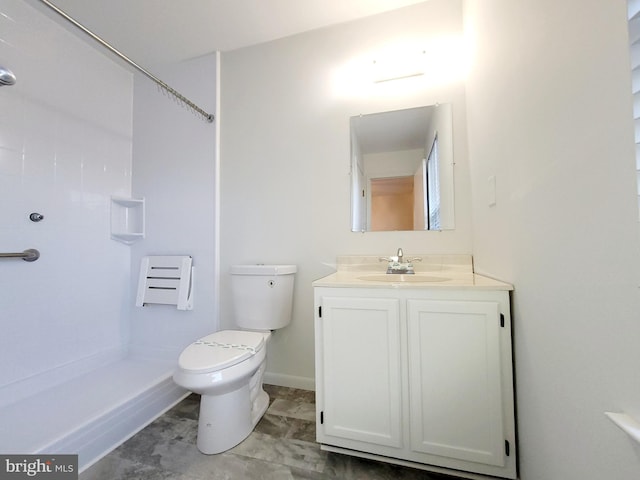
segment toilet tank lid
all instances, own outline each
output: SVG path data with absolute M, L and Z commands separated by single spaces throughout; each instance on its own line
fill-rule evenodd
M 229 272 L 233 275 L 283 275 L 292 274 L 297 272 L 297 265 L 275 265 L 255 264 L 253 265 L 232 265 Z

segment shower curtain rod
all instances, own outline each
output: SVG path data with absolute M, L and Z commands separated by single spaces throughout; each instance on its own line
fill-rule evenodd
M 146 76 L 158 85 L 163 90 L 184 104 L 193 111 L 199 115 L 205 120 L 211 124 L 214 120 L 214 115 L 208 113 L 164 82 L 133 61 L 114 47 L 53 4 L 47 0 L 39 0 L 44 4 L 95 40 L 117 56 Z

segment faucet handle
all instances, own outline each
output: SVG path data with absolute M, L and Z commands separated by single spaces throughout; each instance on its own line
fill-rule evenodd
M 422 258 L 420 257 L 417 257 L 413 258 L 407 259 L 407 262 L 410 263 L 417 262 L 421 262 L 422 260 Z
M 394 256 L 389 256 L 391 257 L 380 257 L 377 259 L 381 262 L 392 262 L 397 263 L 398 261 L 398 257 Z

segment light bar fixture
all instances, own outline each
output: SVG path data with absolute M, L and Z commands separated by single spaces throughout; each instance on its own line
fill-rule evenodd
M 425 62 L 426 58 L 426 51 L 415 51 L 413 52 L 397 52 L 381 54 L 373 60 L 372 73 L 373 82 L 378 83 L 395 80 L 424 75 L 426 68 Z

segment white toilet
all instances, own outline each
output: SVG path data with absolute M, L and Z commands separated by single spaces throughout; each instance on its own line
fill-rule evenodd
M 231 267 L 231 285 L 235 322 L 238 327 L 246 330 L 232 330 L 220 331 L 204 337 L 185 348 L 178 359 L 178 367 L 172 378 L 178 385 L 201 395 L 197 444 L 198 449 L 205 454 L 215 454 L 228 450 L 242 441 L 250 434 L 268 407 L 269 397 L 261 386 L 266 363 L 266 346 L 272 330 L 282 328 L 291 322 L 294 277 L 297 270 L 296 265 L 237 265 Z

